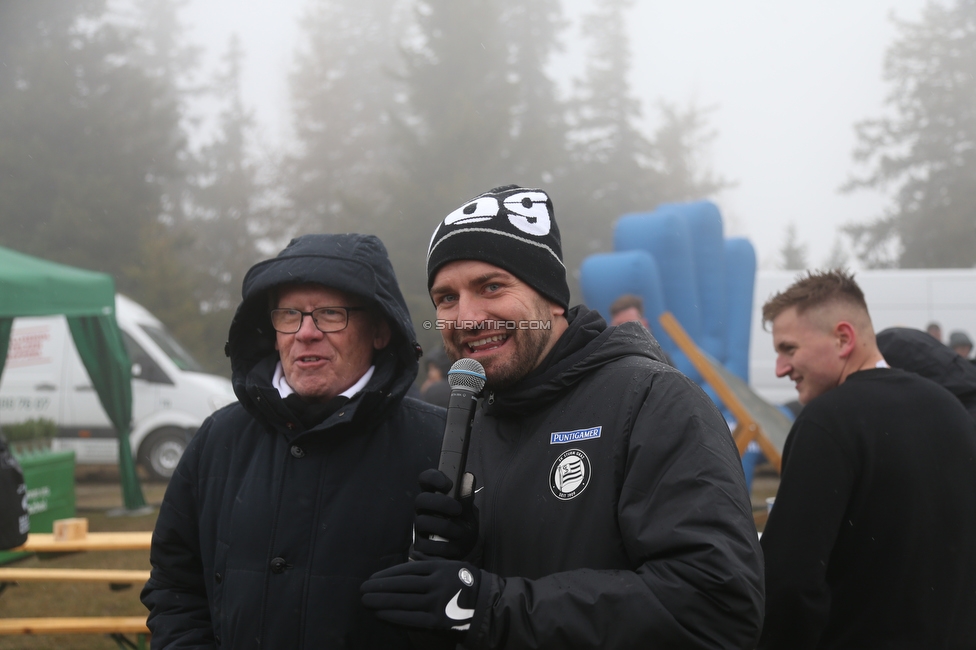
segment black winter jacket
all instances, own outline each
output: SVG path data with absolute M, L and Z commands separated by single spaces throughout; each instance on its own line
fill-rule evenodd
M 484 488 L 476 494 L 481 538 L 472 558 L 485 572 L 476 610 L 464 646 L 472 648 L 634 649 L 655 648 L 752 648 L 760 633 L 763 608 L 763 563 L 741 465 L 726 422 L 697 385 L 663 361 L 664 355 L 646 329 L 633 322 L 609 329 L 596 313 L 579 306 L 569 312 L 570 326 L 544 364 L 510 390 L 489 395 L 474 424 L 468 468 Z
M 877 345 L 885 360 L 891 367 L 910 371 L 937 383 L 955 395 L 971 415 L 976 419 L 976 367 L 968 360 L 924 331 L 909 328 L 896 327 L 883 330 L 876 334 Z
M 871 368 L 850 373 L 843 383 L 812 399 L 794 422 L 784 447 L 781 483 L 762 538 L 768 570 L 766 624 L 759 648 L 774 650 L 830 649 L 939 650 L 976 649 L 976 438 L 972 419 L 948 391 L 925 379 L 897 369 Z
M 417 346 L 407 310 L 381 242 L 374 237 L 351 235 L 329 240 L 313 235 L 296 239 L 276 258 L 254 266 L 245 278 L 242 303 L 231 326 L 228 348 L 239 402 L 213 414 L 193 437 L 168 487 L 153 536 L 151 577 L 141 595 L 149 611 L 153 648 L 400 648 L 409 646 L 402 632 L 380 622 L 360 604 L 359 585 L 375 571 L 405 561 L 412 534 L 413 507 L 419 473 L 437 463 L 445 411 L 404 396 L 417 374 Z M 316 421 L 289 399 L 282 400 L 270 382 L 277 357 L 268 314 L 268 290 L 284 282 L 316 282 L 367 297 L 381 306 L 395 333 L 389 346 L 374 358 L 376 369 L 366 388 L 348 401 L 341 397 Z

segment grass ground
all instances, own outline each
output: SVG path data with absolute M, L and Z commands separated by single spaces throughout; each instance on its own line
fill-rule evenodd
M 0 618 L 51 616 L 122 616 L 143 615 L 147 612 L 138 599 L 142 585 L 135 585 L 120 591 L 112 591 L 106 584 L 23 583 L 9 586 L 0 595 Z M 111 468 L 80 467 L 76 473 L 76 495 L 78 516 L 89 518 L 89 531 L 152 531 L 157 513 L 135 517 L 106 515 L 106 511 L 120 507 L 122 503 L 117 471 Z M 50 557 L 30 556 L 15 564 L 20 567 L 130 569 L 150 569 L 147 551 L 125 551 L 114 552 L 71 553 Z M 0 648 L 7 650 L 111 650 L 118 647 L 113 640 L 103 636 L 62 635 L 58 636 L 14 636 L 0 637 Z M 752 489 L 752 502 L 757 528 L 761 531 L 765 522 L 766 498 L 775 495 L 778 477 L 770 465 L 762 465 L 756 468 Z M 143 492 L 147 503 L 158 507 L 165 490 L 165 484 L 143 481 Z

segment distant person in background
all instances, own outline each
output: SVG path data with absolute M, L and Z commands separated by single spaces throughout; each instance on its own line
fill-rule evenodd
M 420 388 L 421 394 L 425 391 L 434 383 L 447 379 L 447 374 L 450 368 L 450 363 L 444 349 L 441 347 L 428 354 L 424 360 L 425 378 Z
M 650 330 L 649 324 L 644 315 L 643 301 L 640 297 L 633 294 L 623 294 L 614 301 L 610 307 L 611 320 L 609 324 L 612 326 L 617 326 L 627 322 L 638 322 L 646 329 Z M 669 365 L 673 366 L 673 362 L 670 356 L 662 350 L 664 357 L 664 361 Z
M 615 326 L 625 322 L 634 321 L 641 323 L 644 327 L 649 329 L 648 322 L 644 316 L 643 303 L 641 298 L 633 294 L 624 294 L 618 298 L 611 304 L 610 309 L 611 320 L 610 325 Z
M 427 375 L 420 389 L 420 398 L 429 403 L 446 408 L 449 406 L 451 389 L 447 378 L 451 365 L 446 353 L 442 346 L 431 353 L 425 364 Z
M 927 325 L 926 330 L 927 333 L 941 343 L 942 341 L 942 332 L 940 324 L 936 322 L 932 322 Z
M 948 345 L 950 348 L 964 358 L 968 360 L 973 347 L 972 342 L 966 333 L 961 331 L 954 331 L 950 333 Z
M 976 511 L 976 434 L 972 418 L 950 391 L 918 375 L 890 367 L 879 350 L 863 293 L 847 271 L 812 272 L 769 300 L 762 309 L 763 322 L 771 322 L 777 375 L 793 380 L 804 408 L 793 424 L 784 448 L 780 487 L 761 539 L 766 569 L 766 617 L 759 648 L 793 650 L 799 648 L 976 648 Z

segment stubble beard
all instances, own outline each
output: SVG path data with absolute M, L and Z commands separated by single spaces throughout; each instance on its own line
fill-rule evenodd
M 515 384 L 535 369 L 542 360 L 542 356 L 549 344 L 552 334 L 551 330 L 535 329 L 510 330 L 507 345 L 513 346 L 504 358 L 490 357 L 481 360 L 487 378 L 486 387 L 490 390 L 502 390 Z M 445 339 L 445 350 L 453 363 L 464 356 L 463 352 L 467 351 L 467 346 L 459 341 L 468 332 L 452 329 L 450 337 Z

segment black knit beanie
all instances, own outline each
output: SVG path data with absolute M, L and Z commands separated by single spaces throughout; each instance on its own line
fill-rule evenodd
M 570 296 L 562 256 L 560 233 L 555 221 L 552 201 L 543 190 L 522 188 L 514 184 L 493 189 L 469 201 L 448 215 L 434 231 L 427 255 L 428 291 L 432 286 L 435 275 L 443 265 L 456 260 L 478 260 L 497 266 L 511 273 L 553 302 L 567 309 Z

